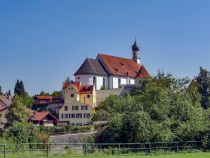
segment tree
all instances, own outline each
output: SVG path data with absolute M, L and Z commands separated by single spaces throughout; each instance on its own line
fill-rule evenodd
M 42 96 L 50 96 L 50 93 L 42 91 L 41 91 L 39 95 Z
M 12 124 L 14 124 L 12 123 L 16 121 L 19 122 L 27 122 L 29 118 L 30 114 L 30 110 L 27 108 L 26 104 L 24 104 L 23 98 L 20 96 L 16 95 L 16 97 L 15 95 L 12 101 L 12 105 L 9 108 L 8 113 L 6 115 L 7 118 L 9 123 Z
M 200 72 L 199 74 L 196 78 L 197 83 L 199 88 L 198 89 L 199 93 L 200 93 L 202 98 L 201 101 L 201 106 L 206 109 L 209 107 L 210 107 L 210 72 L 208 72 L 205 68 L 204 70 L 201 66 L 200 68 Z
M 15 85 L 14 92 L 15 95 L 19 95 L 20 96 L 24 94 L 25 93 L 25 89 L 24 86 L 23 81 L 20 81 L 18 79 Z
M 110 96 L 96 108 L 96 112 L 93 117 L 93 121 L 107 121 L 107 125 L 101 129 L 95 138 L 95 142 L 122 142 L 127 143 L 152 141 L 153 142 L 166 142 L 177 141 L 202 140 L 204 135 L 209 131 L 206 116 L 204 113 L 200 103 L 201 97 L 198 91 L 197 85 L 188 87 L 189 79 L 187 78 L 176 79 L 170 74 L 159 73 L 153 78 L 148 78 L 142 81 L 142 86 L 135 89 L 129 95 L 121 97 L 115 96 Z
M 0 85 L 0 95 L 3 95 L 2 88 Z
M 5 139 L 13 140 L 11 141 L 16 144 L 27 143 L 47 143 L 49 138 L 50 137 L 46 134 L 40 131 L 40 129 L 34 125 L 30 123 L 24 122 L 14 122 L 14 123 L 10 128 L 5 131 Z M 32 145 L 31 147 L 33 147 Z M 36 145 L 35 147 L 37 147 Z
M 32 106 L 33 100 L 25 90 L 23 81 L 20 81 L 18 79 L 15 85 L 14 92 L 15 96 L 19 96 L 20 97 L 23 104 L 25 105 L 29 108 Z
M 62 92 L 61 94 L 61 91 L 54 91 L 54 93 L 53 91 L 51 95 L 54 97 L 61 96 Z
M 7 96 L 11 96 L 11 92 L 10 90 L 7 92 L 6 93 Z

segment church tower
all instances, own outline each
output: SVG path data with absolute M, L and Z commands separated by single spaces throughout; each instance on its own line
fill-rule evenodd
M 133 58 L 132 58 L 136 63 L 141 64 L 140 59 L 140 51 L 136 41 L 136 38 L 135 41 L 133 45 L 132 44 L 132 48 Z

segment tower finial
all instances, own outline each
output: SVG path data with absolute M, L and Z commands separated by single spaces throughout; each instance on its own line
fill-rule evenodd
M 136 63 L 140 64 L 140 55 L 139 46 L 137 45 L 136 36 L 135 39 L 133 46 L 132 44 L 133 59 Z

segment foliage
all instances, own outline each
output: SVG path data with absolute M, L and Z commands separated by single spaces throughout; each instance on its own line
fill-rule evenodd
M 25 93 L 25 89 L 24 86 L 23 81 L 20 81 L 18 79 L 15 85 L 14 92 L 15 95 L 19 95 L 20 96 L 24 94 Z
M 22 122 L 27 122 L 30 115 L 30 111 L 26 106 L 24 103 L 23 98 L 20 96 L 16 95 L 16 97 L 15 95 L 12 101 L 12 105 L 9 108 L 8 113 L 6 115 L 7 118 L 9 123 L 11 124 L 15 121 Z
M 23 81 L 20 81 L 18 79 L 15 85 L 14 92 L 15 96 L 19 96 L 21 99 L 23 104 L 27 106 L 29 108 L 32 106 L 33 100 L 28 94 L 25 90 Z M 10 93 L 10 92 L 11 91 L 7 92 Z
M 5 131 L 4 136 L 5 140 L 7 140 L 9 138 L 12 142 L 17 144 L 24 143 L 47 143 L 49 138 L 49 136 L 42 132 L 40 132 L 39 128 L 32 124 L 25 122 L 14 122 L 12 126 Z
M 39 95 L 42 96 L 50 96 L 50 93 L 42 91 L 41 91 Z
M 149 141 L 154 142 L 156 141 L 161 142 L 182 141 L 195 140 L 201 140 L 209 129 L 208 125 L 205 123 L 208 121 L 203 109 L 201 107 L 201 96 L 198 91 L 198 86 L 195 85 L 188 88 L 189 78 L 177 79 L 170 74 L 159 73 L 153 78 L 148 78 L 143 80 L 140 87 L 133 90 L 128 96 L 120 97 L 111 95 L 96 108 L 96 112 L 93 117 L 93 121 L 107 121 L 107 126 L 101 129 L 95 138 L 95 142 L 122 142 L 126 143 L 141 142 L 145 142 Z
M 200 70 L 200 72 L 198 76 L 196 77 L 196 81 L 198 85 L 198 90 L 202 97 L 201 100 L 201 104 L 204 109 L 205 107 L 205 109 L 210 107 L 210 72 L 209 72 L 201 67 Z
M 61 96 L 62 94 L 62 92 L 60 91 L 54 91 L 54 93 L 53 91 L 51 95 L 54 97 Z
M 84 132 L 89 131 L 94 127 L 90 126 L 55 126 L 49 127 L 41 126 L 40 129 L 42 131 L 49 134 L 69 133 L 73 133 Z

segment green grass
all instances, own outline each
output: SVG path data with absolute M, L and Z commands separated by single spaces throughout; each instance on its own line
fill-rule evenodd
M 69 153 L 70 154 L 60 153 L 59 152 L 55 154 L 50 154 L 48 158 L 210 158 L 210 152 L 201 152 L 183 153 L 171 153 L 173 152 L 165 153 L 155 153 L 151 155 L 143 155 L 145 154 L 139 155 L 129 155 L 131 154 L 125 155 L 98 155 L 92 154 L 94 155 L 89 155 L 83 156 L 85 155 L 80 155 Z M 6 158 L 47 158 L 47 157 L 46 153 L 26 153 L 22 152 L 24 153 L 7 153 Z M 3 154 L 0 154 L 0 158 L 3 158 Z
M 198 152 L 194 153 L 175 153 L 155 155 L 132 155 L 116 156 L 110 156 L 112 155 L 106 156 L 108 155 L 102 156 L 69 156 L 65 155 L 61 156 L 56 156 L 55 157 L 53 156 L 49 158 L 64 158 L 71 157 L 71 158 L 73 157 L 78 158 L 76 157 L 81 158 L 93 158 L 91 157 L 98 158 L 108 158 L 106 157 L 111 158 L 210 158 L 210 153 Z

